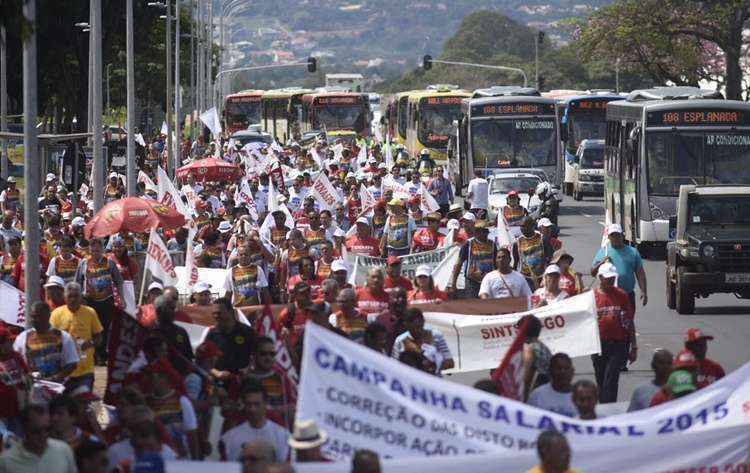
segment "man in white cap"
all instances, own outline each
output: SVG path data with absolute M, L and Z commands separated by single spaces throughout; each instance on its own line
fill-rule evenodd
M 537 226 L 541 234 L 545 260 L 549 261 L 552 259 L 554 252 L 563 247 L 559 239 L 555 236 L 554 225 L 552 221 L 548 218 L 544 217 L 537 221 Z
M 648 299 L 646 274 L 643 265 L 642 259 L 637 249 L 629 245 L 625 245 L 622 227 L 615 222 L 607 226 L 606 231 L 609 242 L 597 252 L 592 265 L 591 275 L 596 276 L 601 265 L 606 262 L 612 263 L 615 267 L 617 272 L 617 286 L 628 294 L 631 304 L 635 311 L 635 285 L 637 280 L 641 293 L 641 299 L 643 306 L 647 304 Z
M 555 264 L 549 264 L 545 270 L 543 278 L 544 284 L 533 293 L 531 300 L 531 304 L 533 308 L 539 307 L 563 300 L 568 296 L 567 292 L 561 290 L 559 285 L 561 273 L 560 267 Z
M 634 310 L 627 293 L 616 285 L 619 274 L 613 263 L 605 262 L 598 265 L 597 274 L 599 285 L 594 291 L 597 309 L 597 313 L 601 344 L 601 354 L 591 355 L 595 373 L 596 382 L 599 387 L 599 399 L 601 403 L 617 402 L 617 396 L 620 371 L 627 361 L 634 362 L 637 357 L 637 345 L 634 321 Z
M 289 446 L 293 449 L 294 455 L 293 459 L 295 463 L 310 462 L 324 462 L 328 460 L 321 454 L 320 447 L 327 441 L 328 437 L 326 432 L 318 427 L 314 420 L 302 420 L 295 420 L 294 430 L 288 441 Z
M 0 193 L 0 207 L 4 212 L 9 210 L 15 212 L 19 206 L 20 200 L 20 190 L 16 188 L 17 179 L 10 175 L 7 179 L 8 187 Z
M 331 278 L 337 282 L 339 291 L 343 289 L 350 288 L 354 287 L 348 283 L 348 268 L 345 262 L 341 259 L 335 259 L 331 264 Z
M 191 305 L 207 307 L 211 305 L 212 301 L 211 294 L 211 285 L 202 281 L 198 281 L 192 288 L 192 303 Z
M 467 198 L 470 203 L 470 209 L 473 214 L 482 219 L 486 218 L 488 203 L 488 181 L 484 178 L 480 169 L 474 169 L 475 177 L 469 181 L 467 192 Z
M 108 203 L 121 198 L 124 194 L 124 189 L 122 185 L 116 172 L 111 172 L 109 175 L 109 179 L 105 187 L 104 192 L 104 198 L 106 203 Z
M 345 240 L 345 246 L 348 252 L 365 256 L 371 256 L 376 257 L 380 256 L 380 241 L 372 236 L 370 222 L 366 217 L 362 216 L 355 220 L 356 229 L 356 233 Z
M 50 305 L 50 309 L 53 310 L 65 304 L 64 290 L 65 282 L 60 276 L 52 275 L 47 278 L 47 281 L 44 285 L 46 302 Z
M 154 281 L 148 286 L 147 291 L 147 304 L 153 304 L 156 298 L 162 295 L 164 288 L 162 284 L 156 281 Z

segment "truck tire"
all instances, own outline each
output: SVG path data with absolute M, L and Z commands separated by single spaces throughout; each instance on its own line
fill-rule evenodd
M 671 279 L 669 275 L 669 268 L 668 265 L 665 272 L 666 276 L 666 303 L 668 308 L 674 310 L 676 307 L 676 285 Z
M 684 267 L 677 268 L 676 295 L 676 309 L 679 314 L 687 314 L 685 315 L 693 314 L 695 309 L 695 298 L 689 287 L 687 285 L 683 275 L 685 271 Z

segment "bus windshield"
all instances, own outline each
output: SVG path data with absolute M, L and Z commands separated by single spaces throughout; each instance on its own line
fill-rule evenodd
M 242 128 L 247 128 L 250 124 L 259 123 L 261 118 L 261 105 L 259 101 L 253 102 L 239 102 L 229 101 L 226 105 L 225 111 L 228 124 L 233 125 L 246 125 Z
M 453 122 L 460 117 L 460 104 L 448 104 L 431 105 L 422 103 L 420 107 L 419 120 L 419 141 L 426 146 L 434 148 L 443 148 L 447 146 L 448 139 L 452 132 L 453 128 Z
M 529 167 L 550 166 L 556 165 L 556 134 L 554 117 L 546 118 L 507 120 L 494 119 L 490 120 L 473 120 L 471 126 L 471 136 L 473 151 L 474 167 L 483 168 Z
M 501 193 L 504 194 L 514 190 L 518 192 L 526 192 L 530 189 L 536 189 L 537 185 L 541 182 L 539 178 L 535 177 L 499 177 L 491 180 L 489 192 L 491 194 Z
M 568 148 L 573 150 L 577 149 L 581 142 L 586 139 L 603 139 L 606 134 L 606 123 L 604 113 L 594 113 L 589 112 L 585 113 L 579 113 L 569 117 L 570 122 Z
M 580 169 L 603 169 L 604 153 L 604 148 L 588 148 L 583 150 L 583 154 L 580 161 Z
M 355 129 L 360 121 L 360 118 L 364 110 L 361 105 L 350 105 L 348 106 L 325 106 L 316 108 L 316 129 L 336 130 L 347 129 Z
M 746 165 L 750 160 L 750 131 L 730 133 L 719 133 L 712 131 L 678 132 L 666 131 L 662 132 L 652 131 L 647 134 L 646 147 L 648 162 L 648 171 L 649 193 L 655 195 L 678 196 L 680 185 L 687 184 L 701 185 L 706 184 L 750 184 L 750 167 Z

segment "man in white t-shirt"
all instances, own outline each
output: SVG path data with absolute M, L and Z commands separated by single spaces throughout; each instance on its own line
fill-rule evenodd
M 497 269 L 486 274 L 483 278 L 480 286 L 479 295 L 480 299 L 494 299 L 516 297 L 531 297 L 531 291 L 527 282 L 522 274 L 512 269 L 510 263 L 511 260 L 509 248 L 500 248 L 497 250 L 496 263 Z
M 564 353 L 557 353 L 550 358 L 549 373 L 550 371 L 550 382 L 542 385 L 533 390 L 530 395 L 528 400 L 528 404 L 536 407 L 554 412 L 558 414 L 570 417 L 574 417 L 578 416 L 578 410 L 572 400 L 572 381 L 574 374 L 574 369 L 570 357 Z
M 254 378 L 247 378 L 243 384 L 241 390 L 241 396 L 244 407 L 244 413 L 247 421 L 231 429 L 222 435 L 220 445 L 221 457 L 223 461 L 238 461 L 242 455 L 243 445 L 255 440 L 263 440 L 273 446 L 276 454 L 276 461 L 280 463 L 287 462 L 289 455 L 288 439 L 290 435 L 289 431 L 267 419 L 266 414 L 267 397 L 263 386 L 259 380 Z
M 469 181 L 467 192 L 467 197 L 470 203 L 470 211 L 476 215 L 479 219 L 486 218 L 486 214 L 488 205 L 488 181 L 482 177 L 482 170 L 475 170 L 475 177 Z
M 145 453 L 154 453 L 158 452 L 165 462 L 177 460 L 178 457 L 175 451 L 167 445 L 161 443 L 156 425 L 152 419 L 147 421 L 139 422 L 130 427 L 130 437 L 124 439 L 111 445 L 107 451 L 108 467 L 107 472 L 130 471 L 130 467 L 135 460 L 136 456 Z

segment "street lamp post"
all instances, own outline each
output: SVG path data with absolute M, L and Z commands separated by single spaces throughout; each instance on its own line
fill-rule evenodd
M 37 119 L 37 45 L 36 0 L 26 0 L 23 7 L 23 14 L 27 22 L 32 25 L 23 43 L 23 76 L 24 152 L 25 164 L 24 168 L 25 190 L 24 202 L 25 240 L 27 250 L 25 254 L 25 274 L 26 322 L 29 326 L 32 304 L 40 299 L 40 254 L 39 250 L 40 239 L 39 216 L 37 198 L 40 192 L 40 180 L 41 174 L 36 123 Z
M 168 166 L 170 170 L 170 176 L 174 177 L 176 170 L 179 166 L 180 160 L 181 140 L 182 136 L 181 129 L 181 105 L 180 66 L 180 47 L 181 43 L 180 38 L 180 0 L 175 0 L 175 49 L 174 82 L 174 100 L 175 122 L 174 126 L 175 132 L 173 155 L 174 159 Z
M 195 136 L 194 130 L 195 126 L 194 120 L 197 101 L 196 100 L 196 91 L 195 56 L 196 47 L 195 28 L 195 24 L 196 20 L 195 15 L 195 0 L 190 0 L 190 16 L 191 20 L 190 35 L 190 114 L 191 119 L 190 136 L 191 143 L 194 140 Z
M 171 77 L 171 20 L 169 0 L 165 0 L 165 3 L 155 2 L 149 2 L 147 6 L 165 8 L 166 13 L 163 17 L 166 22 L 165 48 L 166 58 L 165 64 L 166 92 L 166 105 L 165 122 L 167 126 L 167 172 L 170 173 L 173 163 L 172 126 L 172 100 Z
M 515 72 L 523 76 L 524 83 L 524 87 L 526 87 L 528 83 L 527 75 L 523 69 L 511 67 L 470 63 L 453 61 L 449 61 L 432 59 L 429 55 L 425 55 L 423 61 L 423 67 L 427 70 L 431 69 L 431 63 L 438 63 L 442 64 L 463 66 L 490 69 L 507 71 L 511 72 Z
M 103 149 L 102 104 L 102 27 L 101 0 L 91 0 L 92 21 L 90 35 L 92 39 L 94 54 L 92 108 L 93 116 L 92 124 L 93 142 L 93 154 L 91 187 L 94 191 L 94 211 L 98 212 L 103 205 L 103 196 L 104 174 L 106 163 L 104 162 Z
M 7 119 L 7 58 L 6 35 L 6 30 L 4 26 L 0 26 L 0 131 L 5 132 L 8 126 Z M 2 147 L 0 151 L 0 177 L 7 180 L 8 174 L 8 147 L 6 139 L 2 139 Z
M 126 0 L 126 64 L 127 112 L 126 122 L 127 132 L 126 137 L 127 155 L 127 193 L 129 197 L 135 196 L 137 179 L 135 167 L 136 165 L 134 135 L 135 130 L 134 123 L 135 104 L 134 77 L 134 49 L 133 0 Z

